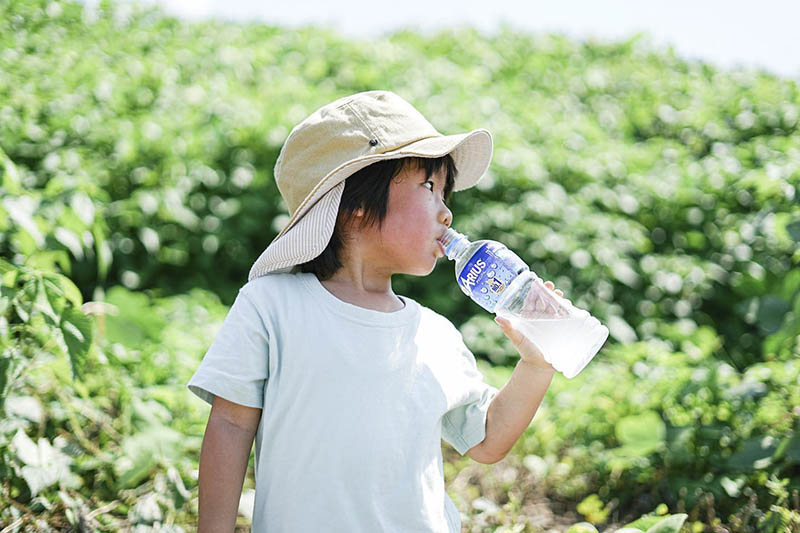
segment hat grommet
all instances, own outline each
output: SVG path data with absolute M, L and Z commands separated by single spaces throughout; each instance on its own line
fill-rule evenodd
M 373 147 L 377 145 L 379 141 L 375 138 L 369 140 L 369 145 Z

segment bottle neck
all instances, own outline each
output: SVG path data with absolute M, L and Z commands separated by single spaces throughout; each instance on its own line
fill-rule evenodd
M 453 260 L 455 259 L 469 246 L 470 242 L 468 238 L 463 234 L 459 233 L 451 228 L 448 228 L 441 240 L 443 246 L 445 250 L 445 253 L 448 259 Z

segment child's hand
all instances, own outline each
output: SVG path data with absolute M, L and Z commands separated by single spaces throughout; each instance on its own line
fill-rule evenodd
M 494 321 L 500 325 L 504 333 L 518 351 L 523 362 L 545 370 L 554 371 L 553 367 L 544 358 L 540 350 L 521 332 L 513 327 L 509 321 L 500 317 L 496 317 Z M 559 296 L 563 298 L 563 291 L 554 288 L 554 284 L 550 281 L 546 281 L 544 285 Z
M 547 281 L 543 284 L 549 289 L 554 291 L 553 292 L 557 294 L 558 296 L 563 297 L 563 293 L 562 291 L 558 289 L 554 289 L 554 285 L 552 281 Z

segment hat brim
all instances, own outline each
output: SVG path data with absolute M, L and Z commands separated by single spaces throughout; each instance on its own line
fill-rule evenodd
M 285 271 L 296 265 L 311 260 L 323 251 L 333 232 L 345 179 L 359 170 L 379 161 L 409 157 L 421 157 L 432 158 L 452 154 L 457 171 L 453 191 L 465 190 L 475 185 L 482 177 L 488 168 L 492 153 L 492 137 L 486 129 L 478 129 L 467 133 L 423 138 L 391 151 L 364 156 L 347 162 L 332 171 L 320 181 L 295 211 L 283 229 L 263 252 L 251 268 L 248 278 L 250 280 L 270 272 Z

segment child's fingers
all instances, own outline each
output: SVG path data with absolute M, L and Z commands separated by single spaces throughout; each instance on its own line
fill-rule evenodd
M 497 316 L 494 321 L 500 325 L 504 333 L 520 354 L 521 358 L 529 362 L 533 362 L 539 366 L 549 366 L 538 347 L 534 344 L 519 331 L 514 328 L 508 320 Z
M 504 333 L 514 345 L 517 348 L 524 338 L 521 333 L 513 328 L 508 320 L 504 318 L 499 317 L 495 317 L 495 322 L 500 326 Z
M 560 289 L 555 289 L 554 283 L 551 281 L 547 281 L 543 284 L 549 289 L 552 290 L 559 296 L 563 297 L 563 293 Z

